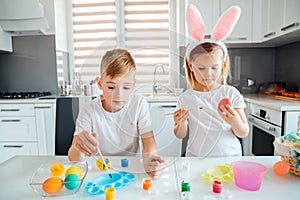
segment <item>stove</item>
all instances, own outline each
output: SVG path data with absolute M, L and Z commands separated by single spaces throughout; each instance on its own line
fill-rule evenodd
M 47 91 L 49 92 L 1 92 L 0 95 L 0 99 L 22 99 L 35 98 L 47 96 L 51 95 L 51 92 Z

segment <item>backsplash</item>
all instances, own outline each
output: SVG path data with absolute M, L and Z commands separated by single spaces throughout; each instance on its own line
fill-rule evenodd
M 14 53 L 0 53 L 0 92 L 6 91 L 7 92 L 22 92 L 26 91 L 31 92 L 38 92 L 49 91 L 53 94 L 57 94 L 58 91 L 57 82 L 56 53 L 55 48 L 55 36 L 20 36 L 16 37 L 13 37 L 13 45 Z

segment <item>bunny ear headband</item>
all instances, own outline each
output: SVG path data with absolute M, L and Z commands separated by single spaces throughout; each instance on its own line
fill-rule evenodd
M 190 35 L 195 41 L 187 47 L 186 54 L 187 58 L 190 59 L 190 54 L 193 49 L 197 46 L 204 43 L 213 43 L 219 45 L 222 49 L 225 56 L 227 53 L 227 49 L 225 45 L 222 41 L 228 37 L 232 31 L 236 24 L 239 18 L 241 13 L 241 9 L 237 6 L 233 6 L 223 13 L 223 14 L 219 19 L 212 31 L 211 35 L 211 39 L 204 39 L 205 33 L 205 25 L 203 21 L 200 13 L 194 5 L 190 4 L 187 10 L 187 21 L 188 31 Z M 226 58 L 224 55 L 224 59 Z

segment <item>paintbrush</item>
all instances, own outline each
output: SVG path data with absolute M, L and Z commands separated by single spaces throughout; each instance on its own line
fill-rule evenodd
M 102 154 L 98 146 L 97 148 L 98 154 L 99 154 L 107 171 L 110 177 L 111 179 L 112 177 L 111 173 L 108 167 Z M 96 159 L 95 156 L 94 158 Z
M 171 115 L 175 113 L 176 112 L 172 112 L 170 113 L 166 113 L 165 116 Z M 194 110 L 192 109 L 186 109 L 189 111 Z M 203 107 L 199 107 L 199 109 L 203 109 Z

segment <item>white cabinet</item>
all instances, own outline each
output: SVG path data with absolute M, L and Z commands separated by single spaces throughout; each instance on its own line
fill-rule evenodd
M 0 104 L 0 152 L 1 156 L 0 159 L 0 163 L 6 160 L 15 155 L 54 155 L 54 151 L 55 121 L 55 115 L 56 107 L 55 103 L 43 104 L 36 103 L 16 104 L 11 104 Z
M 12 38 L 11 34 L 8 33 L 3 31 L 0 25 L 0 50 L 5 51 L 12 52 L 13 48 L 12 50 Z
M 152 125 L 156 141 L 158 148 L 158 154 L 164 156 L 181 156 L 181 152 L 182 140 L 175 137 L 173 130 L 174 126 L 173 114 L 167 115 L 166 114 L 174 112 L 176 109 L 176 102 L 150 102 L 150 112 L 152 120 Z
M 56 105 L 54 104 L 35 104 L 34 109 L 35 107 L 36 126 L 38 141 L 38 151 L 39 155 L 54 155 L 55 153 L 55 117 Z
M 283 0 L 284 4 L 283 9 L 284 7 L 283 14 L 283 25 L 282 25 L 280 30 L 285 33 L 296 30 L 299 30 L 300 28 L 299 24 L 300 22 L 300 1 L 298 0 Z
M 242 10 L 240 18 L 235 27 L 230 35 L 225 41 L 227 43 L 239 43 L 252 42 L 252 19 L 253 13 L 252 15 L 253 8 L 253 4 L 252 0 L 243 1 L 237 0 L 228 0 L 224 1 L 220 1 L 220 7 L 221 13 L 219 14 L 222 14 L 230 7 L 234 5 L 238 5 L 241 9 Z

